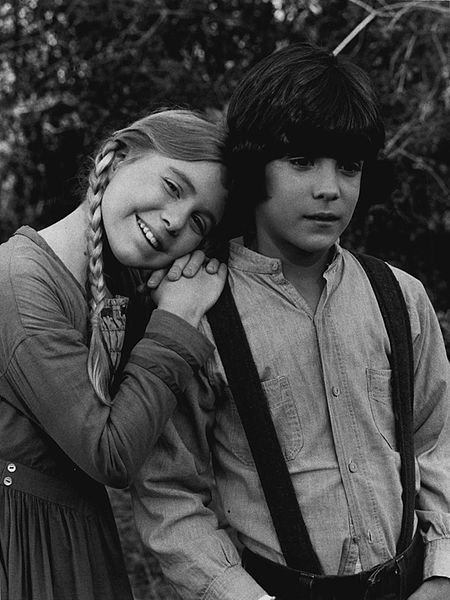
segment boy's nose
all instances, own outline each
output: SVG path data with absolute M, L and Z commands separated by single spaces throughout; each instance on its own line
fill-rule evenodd
M 327 162 L 320 166 L 316 181 L 314 185 L 313 194 L 314 198 L 320 199 L 331 200 L 337 199 L 339 196 L 339 187 L 336 169 L 335 165 Z

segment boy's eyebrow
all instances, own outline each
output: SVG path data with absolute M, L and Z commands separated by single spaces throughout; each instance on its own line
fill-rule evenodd
M 189 189 L 190 189 L 191 193 L 195 194 L 196 193 L 196 189 L 194 185 L 187 175 L 182 171 L 181 171 L 175 167 L 172 166 L 168 168 L 171 171 L 181 179 L 182 179 Z

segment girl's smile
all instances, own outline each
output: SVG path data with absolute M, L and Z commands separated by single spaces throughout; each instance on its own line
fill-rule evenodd
M 154 234 L 146 223 L 136 214 L 136 219 L 137 223 L 143 234 L 145 238 L 152 248 L 158 251 L 163 249 L 161 243 Z

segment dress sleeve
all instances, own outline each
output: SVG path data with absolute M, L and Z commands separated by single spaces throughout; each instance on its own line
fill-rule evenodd
M 266 593 L 242 567 L 239 553 L 228 528 L 215 488 L 211 465 L 211 454 L 208 442 L 214 422 L 215 402 L 220 400 L 202 371 L 186 388 L 186 401 L 178 406 L 149 458 L 131 487 L 136 524 L 143 543 L 157 556 L 164 574 L 184 600 L 258 600 Z
M 63 293 L 59 294 L 49 282 L 51 275 L 36 262 L 24 272 L 17 270 L 5 281 L 0 295 L 4 309 L 0 317 L 2 340 L 0 347 L 2 386 L 23 405 L 23 409 L 61 448 L 78 466 L 96 480 L 114 487 L 125 487 L 141 467 L 190 380 L 212 351 L 213 346 L 198 330 L 179 317 L 161 310 L 155 310 L 149 321 L 143 338 L 134 346 L 121 373 L 110 407 L 98 399 L 91 385 L 87 371 L 88 348 L 85 335 L 78 324 L 87 322 L 85 312 L 80 319 L 81 308 L 71 308 Z M 76 306 L 76 295 L 67 295 Z M 80 293 L 79 306 L 86 306 Z

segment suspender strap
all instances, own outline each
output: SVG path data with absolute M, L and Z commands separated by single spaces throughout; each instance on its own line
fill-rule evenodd
M 209 312 L 208 317 L 227 377 L 249 444 L 267 503 L 284 557 L 288 566 L 318 574 L 322 573 L 320 563 L 313 548 L 300 510 L 290 476 L 272 420 L 270 412 L 251 353 L 246 335 L 229 286 L 228 281 L 219 300 Z
M 391 347 L 391 354 L 390 358 L 392 377 L 392 392 L 397 441 L 401 458 L 401 474 L 403 509 L 401 531 L 397 544 L 397 553 L 403 552 L 408 546 L 412 540 L 415 504 L 415 474 L 413 428 L 414 371 L 411 332 L 409 318 L 405 301 L 398 282 L 389 266 L 384 261 L 362 254 L 354 254 L 364 268 L 375 293 L 385 324 Z
M 284 558 L 289 567 L 310 573 L 321 574 L 322 570 L 305 525 L 272 420 L 270 412 L 242 323 L 227 281 L 219 302 L 209 311 L 208 317 L 229 384 L 245 431 Z M 398 283 L 390 268 L 382 261 L 366 255 L 356 254 L 357 258 L 363 267 L 374 290 L 385 324 L 391 347 L 392 394 L 397 438 L 401 460 L 401 473 L 403 509 L 401 531 L 397 545 L 397 553 L 403 552 L 411 542 L 413 529 L 415 498 L 415 483 L 413 429 L 413 356 L 409 318 L 404 298 Z

